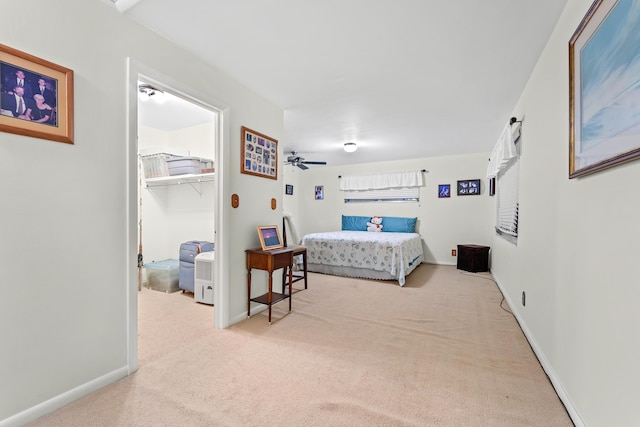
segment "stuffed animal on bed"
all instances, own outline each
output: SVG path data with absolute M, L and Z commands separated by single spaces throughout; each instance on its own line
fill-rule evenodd
M 370 222 L 367 222 L 367 231 L 378 232 L 382 232 L 382 227 L 383 229 L 382 222 L 382 217 L 378 216 L 373 216 L 375 217 L 372 217 Z

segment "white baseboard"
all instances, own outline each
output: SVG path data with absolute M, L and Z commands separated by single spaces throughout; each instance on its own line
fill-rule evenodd
M 234 324 L 238 323 L 246 319 L 247 319 L 247 314 L 248 313 L 244 312 L 240 314 L 235 316 L 231 319 L 230 320 L 230 326 Z M 251 316 L 253 316 L 259 313 L 268 309 L 268 305 L 257 305 L 251 309 Z
M 423 264 L 434 265 L 453 266 L 457 266 L 457 262 L 454 261 L 450 262 L 441 261 L 433 260 L 426 260 L 421 263 Z
M 118 369 L 61 394 L 19 413 L 0 421 L 0 427 L 17 427 L 35 420 L 60 408 L 84 396 L 115 382 L 128 375 L 128 367 L 125 366 Z
M 500 280 L 494 275 L 493 276 L 495 281 L 512 311 L 520 327 L 537 357 L 543 369 L 549 378 L 555 390 L 566 409 L 575 426 L 578 427 L 585 427 L 585 423 L 575 408 L 572 402 L 551 364 L 548 360 L 519 312 L 519 307 L 511 299 L 500 284 Z

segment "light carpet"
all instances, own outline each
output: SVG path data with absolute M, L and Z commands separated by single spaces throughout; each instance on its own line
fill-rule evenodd
M 293 293 L 293 311 L 289 313 L 287 300 L 273 306 L 273 324 L 268 324 L 266 311 L 222 331 L 212 327 L 213 307 L 192 302 L 192 294 L 167 294 L 143 288 L 139 298 L 139 371 L 34 422 L 30 426 L 468 426 L 573 426 L 571 421 L 513 316 L 501 307 L 502 295 L 489 274 L 469 274 L 453 267 L 422 264 L 408 278 L 404 288 L 395 282 L 362 280 L 309 273 L 309 289 Z

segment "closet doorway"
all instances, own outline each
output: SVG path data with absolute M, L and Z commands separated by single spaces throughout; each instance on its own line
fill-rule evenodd
M 215 175 L 213 183 L 213 202 L 214 210 L 208 220 L 213 228 L 215 248 L 214 273 L 214 306 L 204 306 L 209 314 L 203 317 L 207 327 L 225 328 L 229 326 L 228 271 L 225 252 L 229 237 L 225 226 L 228 220 L 228 208 L 218 201 L 223 199 L 228 191 L 228 179 L 225 165 L 228 161 L 229 153 L 226 142 L 229 137 L 229 126 L 227 118 L 230 111 L 229 106 L 178 79 L 173 78 L 132 58 L 127 58 L 128 73 L 127 94 L 127 160 L 126 193 L 127 241 L 126 259 L 127 267 L 127 315 L 126 319 L 128 335 L 127 344 L 128 371 L 133 374 L 138 368 L 138 354 L 139 314 L 138 301 L 141 293 L 139 289 L 139 275 L 144 272 L 144 268 L 138 268 L 138 259 L 140 235 L 140 219 L 142 219 L 143 234 L 149 223 L 145 218 L 141 218 L 140 195 L 149 189 L 142 188 L 140 177 L 144 172 L 140 170 L 139 149 L 139 126 L 153 126 L 139 124 L 139 116 L 145 114 L 139 95 L 139 83 L 146 84 L 189 103 L 207 110 L 215 131 L 207 144 L 210 150 L 213 146 Z M 150 248 L 145 246 L 144 235 L 142 252 L 145 262 L 153 259 L 154 255 L 148 255 Z M 166 258 L 179 258 L 179 245 L 176 253 L 173 249 L 167 249 Z M 192 300 L 192 306 L 201 305 Z M 142 117 L 141 120 L 145 122 L 150 119 Z M 157 253 L 158 258 L 166 255 Z M 182 188 L 191 191 L 196 191 L 191 188 Z M 158 135 L 153 130 L 148 133 Z M 182 292 L 170 294 L 176 295 Z
M 179 267 L 181 243 L 197 241 L 209 250 L 215 242 L 216 184 L 216 147 L 220 133 L 220 113 L 176 94 L 156 82 L 140 78 L 137 82 L 137 106 L 138 204 L 138 289 L 145 292 L 157 292 L 169 296 L 184 298 L 194 304 L 198 303 L 212 307 L 211 318 L 213 322 L 215 254 L 207 257 L 206 263 L 191 263 L 187 268 Z M 197 266 L 208 268 L 208 284 L 203 286 L 203 273 L 198 281 L 195 276 Z

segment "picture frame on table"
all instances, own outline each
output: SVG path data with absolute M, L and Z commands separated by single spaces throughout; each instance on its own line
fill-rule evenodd
M 640 101 L 640 58 L 637 54 L 637 40 L 634 36 L 640 25 L 640 16 L 629 12 L 634 5 L 632 1 L 596 0 L 592 5 L 569 41 L 570 99 L 569 178 L 576 178 L 603 170 L 640 157 Z
M 74 74 L 72 70 L 35 56 L 4 45 L 0 43 L 0 131 L 26 136 L 70 144 L 74 144 Z
M 457 196 L 472 195 L 481 195 L 481 188 L 480 179 L 475 179 L 473 180 L 461 180 L 457 181 Z
M 277 249 L 284 247 L 282 239 L 277 225 L 269 225 L 265 226 L 257 226 L 257 229 L 261 245 L 262 250 L 266 250 Z
M 277 180 L 278 176 L 278 141 L 263 134 L 242 126 L 241 131 L 241 152 L 240 165 L 241 173 Z

